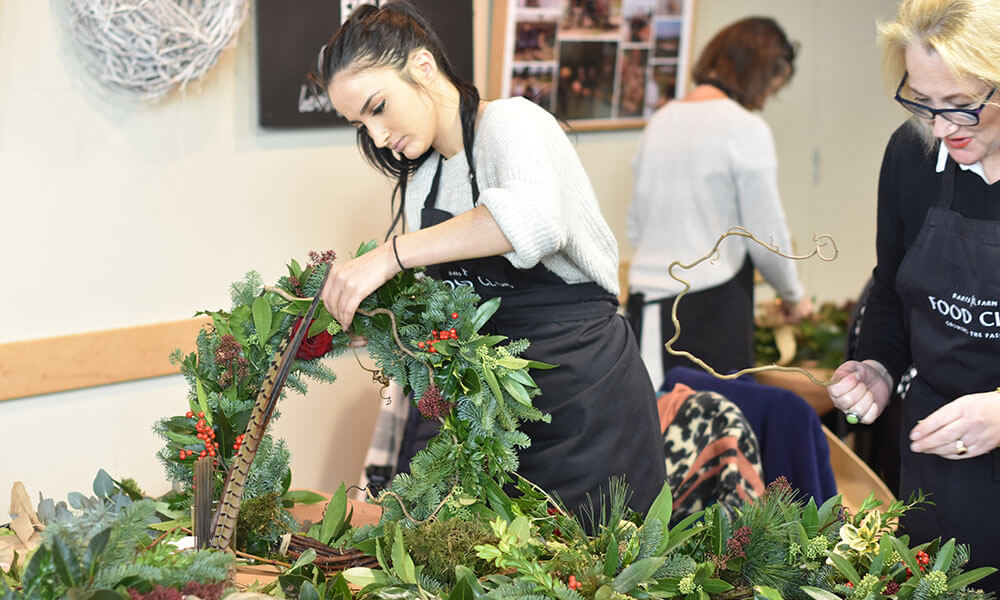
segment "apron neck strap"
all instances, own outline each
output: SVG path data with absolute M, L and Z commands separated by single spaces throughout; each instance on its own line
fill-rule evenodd
M 478 112 L 478 100 L 474 101 L 462 96 L 460 110 L 462 125 L 463 147 L 469 170 L 469 178 L 472 191 L 472 203 L 474 207 L 478 205 L 479 190 L 472 150 L 474 141 L 476 113 Z M 438 164 L 427 196 L 424 203 L 424 208 L 435 208 L 439 188 L 443 162 L 443 156 L 439 154 Z

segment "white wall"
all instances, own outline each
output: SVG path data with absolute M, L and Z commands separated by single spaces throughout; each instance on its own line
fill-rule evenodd
M 343 256 L 367 239 L 379 238 L 388 222 L 389 185 L 361 161 L 350 130 L 269 131 L 257 127 L 252 15 L 238 37 L 237 44 L 202 81 L 153 105 L 136 104 L 102 91 L 81 68 L 62 31 L 57 0 L 0 0 L 0 343 L 182 319 L 201 309 L 229 308 L 228 285 L 252 268 L 273 282 L 289 258 L 304 259 L 308 250 L 334 249 Z M 774 127 L 781 160 L 782 190 L 796 240 L 801 247 L 818 227 L 836 236 L 844 251 L 832 274 L 806 271 L 806 288 L 826 299 L 853 297 L 872 264 L 874 173 L 892 119 L 870 123 L 888 103 L 876 67 L 845 59 L 834 43 L 802 64 L 794 85 L 764 113 Z M 15 480 L 24 480 L 31 492 L 62 499 L 71 490 L 88 490 L 98 467 L 117 477 L 132 476 L 152 494 L 168 488 L 153 454 L 161 443 L 149 430 L 156 419 L 185 410 L 186 384 L 177 376 L 0 402 L 0 499 Z M 293 486 L 328 490 L 356 479 L 380 401 L 369 376 L 347 357 L 331 362 L 341 379 L 331 386 L 312 386 L 308 397 L 290 396 L 274 429 L 292 448 Z M 888 1 L 697 0 L 696 49 L 720 26 L 748 12 L 801 15 L 803 4 L 812 7 L 812 27 L 852 51 L 864 47 L 866 60 L 874 56 L 872 18 Z M 579 132 L 576 144 L 626 259 L 631 253 L 624 236 L 624 218 L 631 192 L 630 159 L 639 131 Z M 477 82 L 485 82 L 489 0 L 476 0 Z M 801 176 L 814 143 L 822 147 L 824 166 L 821 187 L 803 183 Z M 866 121 L 852 103 L 864 95 L 876 109 Z M 849 137 L 849 144 L 828 141 L 835 134 Z M 837 26 L 822 32 L 824 19 Z M 819 104 L 805 113 L 809 100 Z

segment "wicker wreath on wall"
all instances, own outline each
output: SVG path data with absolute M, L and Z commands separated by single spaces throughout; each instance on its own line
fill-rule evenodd
M 200 78 L 215 64 L 221 52 L 230 46 L 247 14 L 248 0 L 65 0 L 69 14 L 69 33 L 82 50 L 84 65 L 100 82 L 116 92 L 144 100 L 157 101 L 176 87 L 183 88 L 189 82 Z

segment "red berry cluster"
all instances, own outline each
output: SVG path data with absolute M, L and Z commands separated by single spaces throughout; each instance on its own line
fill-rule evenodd
M 582 583 L 576 579 L 575 575 L 570 574 L 568 578 L 567 585 L 571 590 L 578 590 L 583 587 Z
M 233 446 L 233 450 L 238 451 L 243 444 L 245 434 L 241 434 L 236 437 Z
M 192 419 L 197 419 L 195 426 L 197 432 L 196 437 L 204 442 L 205 449 L 198 453 L 192 450 L 179 449 L 179 459 L 184 460 L 197 454 L 198 457 L 210 456 L 214 457 L 218 454 L 219 444 L 215 440 L 216 435 L 214 429 L 208 425 L 204 417 L 204 412 L 200 412 L 196 415 L 192 411 L 188 411 L 185 416 Z
M 929 565 L 930 559 L 929 555 L 925 551 L 921 550 L 916 553 L 915 556 L 921 572 L 926 572 L 927 566 Z M 913 575 L 911 571 L 908 567 L 906 570 L 908 578 Z
M 458 340 L 458 334 L 455 328 L 449 328 L 451 329 L 432 330 L 428 339 L 417 343 L 418 348 L 435 354 L 437 351 L 433 344 L 437 341 L 451 339 Z M 453 312 L 450 316 L 452 320 L 457 320 L 459 316 L 457 312 Z

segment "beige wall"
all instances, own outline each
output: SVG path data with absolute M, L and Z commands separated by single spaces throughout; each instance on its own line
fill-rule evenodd
M 270 131 L 257 127 L 252 16 L 241 32 L 235 46 L 202 81 L 152 106 L 112 97 L 92 82 L 65 41 L 56 1 L 0 0 L 0 290 L 0 343 L 182 319 L 201 309 L 229 308 L 228 284 L 253 267 L 270 282 L 279 276 L 287 259 L 331 247 L 343 256 L 364 240 L 379 237 L 388 221 L 388 185 L 359 159 L 350 130 Z M 889 1 L 697 0 L 696 49 L 719 26 L 748 11 L 783 15 L 794 38 L 817 37 L 822 43 L 806 42 L 799 77 L 764 114 L 774 127 L 781 163 L 781 186 L 794 236 L 801 248 L 817 229 L 837 236 L 843 258 L 821 272 L 805 266 L 806 288 L 823 298 L 842 299 L 853 296 L 871 267 L 875 176 L 883 142 L 897 120 L 878 77 L 873 41 L 873 14 L 885 14 Z M 97 468 L 136 479 L 152 493 L 163 493 L 167 486 L 153 454 L 161 443 L 149 430 L 158 417 L 184 411 L 186 387 L 178 376 L 0 402 L 0 499 L 15 479 L 26 481 L 30 491 L 62 499 L 71 490 L 88 490 Z M 369 377 L 348 357 L 330 362 L 342 380 L 331 386 L 313 386 L 308 397 L 292 395 L 285 402 L 275 431 L 293 449 L 293 485 L 327 490 L 356 479 L 380 401 Z M 576 144 L 626 259 L 631 254 L 624 237 L 624 217 L 631 191 L 630 159 L 638 131 L 579 132 Z M 477 82 L 484 83 L 490 0 L 477 0 Z M 822 167 L 818 184 L 811 177 L 813 148 L 821 153 Z

